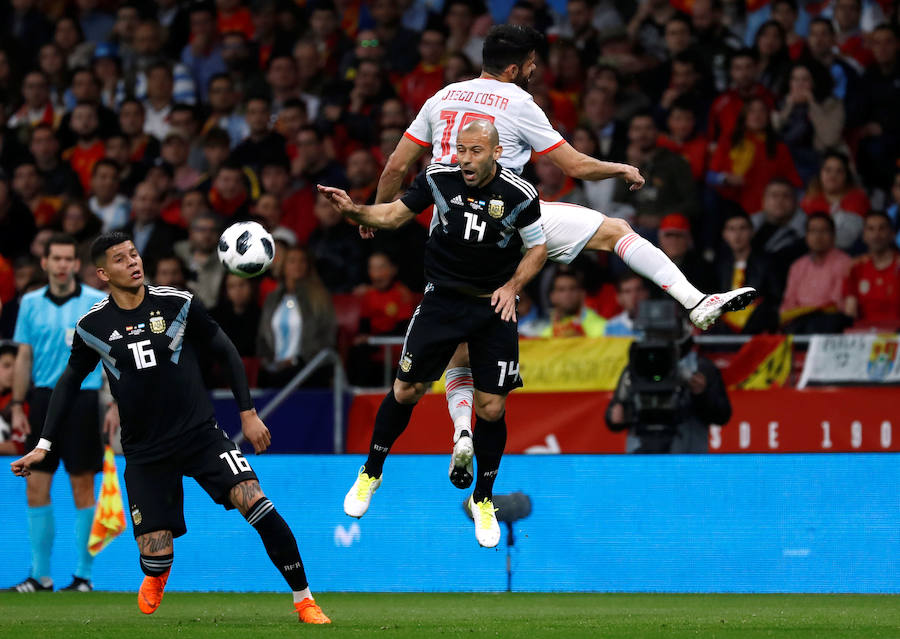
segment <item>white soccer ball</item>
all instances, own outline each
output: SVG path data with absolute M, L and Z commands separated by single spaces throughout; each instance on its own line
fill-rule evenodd
M 273 261 L 275 250 L 274 240 L 271 235 L 263 226 L 256 222 L 238 222 L 227 228 L 221 235 L 218 245 L 218 256 L 225 267 L 232 273 L 244 278 L 248 278 L 258 276 L 267 270 Z

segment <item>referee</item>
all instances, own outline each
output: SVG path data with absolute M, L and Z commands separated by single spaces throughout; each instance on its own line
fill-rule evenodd
M 295 608 L 302 623 L 331 623 L 312 598 L 298 548 L 290 528 L 263 492 L 247 459 L 218 427 L 210 397 L 204 385 L 198 359 L 199 348 L 224 364 L 240 412 L 242 432 L 259 453 L 270 445 L 270 433 L 255 412 L 241 358 L 233 344 L 191 293 L 170 287 L 145 285 L 142 259 L 130 238 L 121 232 L 101 234 L 92 244 L 91 255 L 100 279 L 108 283 L 111 292 L 78 320 L 68 361 L 51 395 L 41 436 L 33 450 L 10 465 L 14 474 L 28 477 L 71 436 L 64 417 L 76 402 L 80 384 L 102 360 L 121 419 L 121 440 L 126 462 L 124 476 L 135 539 L 140 551 L 140 565 L 145 577 L 138 593 L 138 608 L 149 615 L 159 607 L 174 559 L 174 539 L 186 533 L 183 506 L 183 476 L 192 477 L 219 504 L 228 509 L 237 508 L 261 538 L 269 556 L 292 590 Z
M 15 327 L 14 340 L 20 344 L 15 366 L 11 405 L 13 428 L 27 434 L 26 449 L 30 450 L 37 443 L 52 389 L 64 370 L 78 319 L 105 295 L 101 292 L 78 282 L 75 277 L 81 266 L 74 237 L 55 233 L 47 243 L 41 263 L 50 284 L 23 296 Z M 50 492 L 53 476 L 62 460 L 69 477 L 76 509 L 75 536 L 77 562 L 72 583 L 62 590 L 87 592 L 91 590 L 91 575 L 93 559 L 88 550 L 88 542 L 95 508 L 94 477 L 102 469 L 102 452 L 98 390 L 102 383 L 100 368 L 96 365 L 86 377 L 66 418 L 69 425 L 66 437 L 60 440 L 58 447 L 34 468 L 26 483 L 28 525 L 32 556 L 31 574 L 26 580 L 8 590 L 22 592 L 52 591 L 50 560 L 55 532 L 55 524 Z M 25 415 L 24 404 L 32 380 L 34 385 L 29 397 L 30 415 Z
M 414 407 L 429 385 L 441 375 L 460 342 L 468 342 L 472 366 L 477 420 L 474 435 L 477 480 L 469 504 L 479 545 L 495 547 L 501 537 L 492 502 L 492 490 L 506 442 L 505 399 L 511 390 L 522 385 L 519 374 L 516 295 L 539 271 L 547 258 L 546 243 L 540 221 L 539 200 L 535 188 L 497 163 L 502 153 L 496 128 L 489 120 L 476 119 L 458 133 L 456 148 L 458 165 L 433 164 L 420 173 L 404 196 L 393 203 L 368 206 L 355 205 L 343 190 L 318 186 L 340 212 L 363 225 L 389 229 L 399 227 L 433 204 L 436 212 L 425 254 L 426 295 L 411 319 L 402 351 L 397 378 L 383 401 L 376 416 L 369 454 L 343 504 L 347 515 L 362 517 L 381 482 L 383 462 L 393 444 L 407 426 Z

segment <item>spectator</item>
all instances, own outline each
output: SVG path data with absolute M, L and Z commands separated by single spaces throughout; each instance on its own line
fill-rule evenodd
M 585 291 L 583 286 L 574 272 L 568 271 L 560 271 L 553 277 L 550 293 L 550 304 L 549 323 L 539 336 L 544 337 L 599 337 L 604 335 L 606 320 L 594 311 L 584 305 Z
M 297 135 L 297 143 L 298 155 L 292 164 L 292 174 L 305 180 L 308 185 L 312 187 L 319 184 L 341 188 L 347 188 L 348 184 L 344 170 L 337 162 L 329 158 L 325 151 L 323 144 L 323 134 L 314 126 L 308 125 L 301 128 Z
M 226 72 L 226 67 L 218 40 L 215 18 L 215 11 L 212 6 L 201 3 L 193 4 L 190 10 L 190 27 L 191 33 L 190 42 L 186 45 L 181 54 L 181 62 L 189 69 L 201 102 L 207 102 L 207 91 L 210 80 L 215 74 Z
M 444 85 L 444 73 L 443 62 L 446 46 L 446 36 L 442 30 L 434 27 L 424 29 L 420 37 L 418 50 L 420 58 L 418 65 L 408 74 L 403 77 L 400 92 L 406 106 L 413 112 L 418 112 L 424 104 L 426 100 L 439 91 Z
M 806 253 L 806 245 L 804 240 L 806 224 L 806 215 L 798 208 L 796 190 L 788 180 L 779 177 L 772 180 L 766 187 L 763 197 L 763 209 L 750 217 L 755 231 L 751 245 L 754 252 L 768 256 L 771 262 L 773 274 L 777 277 L 779 290 L 783 291 L 786 284 L 787 273 L 790 266 L 796 259 Z
M 774 95 L 784 94 L 790 70 L 791 60 L 783 26 L 777 20 L 768 20 L 757 29 L 753 49 L 758 59 L 759 77 L 761 84 L 765 87 Z
M 630 206 L 617 203 L 613 201 L 616 188 L 616 180 L 602 180 L 598 181 L 585 181 L 581 184 L 588 207 L 603 212 L 606 216 L 633 219 L 634 209 Z M 585 125 L 580 125 L 572 132 L 572 146 L 578 151 L 592 157 L 598 158 L 600 145 L 593 129 Z
M 473 28 L 476 16 L 475 4 L 469 0 L 446 0 L 443 7 L 443 17 L 444 23 L 448 30 L 448 35 L 446 48 L 449 54 L 463 54 L 471 64 L 480 67 L 482 60 L 482 49 L 484 38 L 473 33 Z
M 791 61 L 797 61 L 806 51 L 806 43 L 804 39 L 798 32 L 797 27 L 797 20 L 799 15 L 796 0 L 776 0 L 772 3 L 771 12 L 771 17 L 780 24 L 784 31 L 785 35 L 785 40 Z
M 250 134 L 250 130 L 245 118 L 238 114 L 236 110 L 238 102 L 233 80 L 227 73 L 221 73 L 211 77 L 208 89 L 209 105 L 210 113 L 203 126 L 201 133 L 205 135 L 214 127 L 221 128 L 227 132 L 230 140 L 230 147 L 234 148 Z
M 234 149 L 232 157 L 242 165 L 259 171 L 264 160 L 287 161 L 286 144 L 285 139 L 279 134 L 270 130 L 271 110 L 269 101 L 263 97 L 252 97 L 247 101 L 245 118 L 250 135 Z
M 98 120 L 98 136 L 104 139 L 119 131 L 117 114 L 101 102 L 101 85 L 96 75 L 89 68 L 80 68 L 73 71 L 70 87 L 65 96 L 66 107 L 71 111 L 62 117 L 57 134 L 63 148 L 73 145 L 77 140 L 77 134 L 71 128 L 72 109 L 79 103 L 88 103 L 94 106 Z
M 109 14 L 104 11 L 98 10 L 99 0 L 77 0 L 78 14 L 79 25 L 84 34 L 85 39 L 89 42 L 97 43 L 107 40 L 115 23 L 115 19 Z
M 675 211 L 693 220 L 700 213 L 696 189 L 691 174 L 691 167 L 683 158 L 669 150 L 657 146 L 658 131 L 651 115 L 645 111 L 634 115 L 629 126 L 629 163 L 638 166 L 647 183 L 640 191 L 630 191 L 622 181 L 617 181 L 615 198 L 617 202 L 631 204 L 636 210 L 636 225 L 643 228 L 657 228 L 662 218 Z
M 336 321 L 334 309 L 327 291 L 319 279 L 310 256 L 304 248 L 294 247 L 286 251 L 280 280 L 277 288 L 267 296 L 261 314 L 257 344 L 257 354 L 262 359 L 259 382 L 262 387 L 280 387 L 286 385 L 319 350 L 335 346 L 336 330 Z M 323 375 L 319 374 L 310 378 L 309 384 L 323 383 Z
M 708 183 L 716 186 L 718 193 L 724 198 L 740 205 L 744 211 L 754 212 L 760 210 L 764 188 L 775 176 L 784 176 L 798 188 L 802 185 L 787 146 L 778 140 L 770 121 L 765 100 L 754 98 L 747 101 L 731 134 L 721 139 L 712 158 L 707 176 Z
M 308 112 L 305 104 L 299 99 L 286 100 L 278 116 L 275 125 L 275 130 L 286 139 L 286 151 L 288 158 L 292 161 L 296 158 L 298 153 L 296 143 L 297 135 L 302 127 L 309 123 Z
M 900 153 L 900 127 L 897 116 L 900 111 L 900 61 L 898 57 L 898 38 L 895 26 L 884 24 L 877 27 L 870 36 L 874 62 L 865 72 L 861 81 L 862 104 L 860 122 L 862 126 L 858 160 L 860 172 L 872 186 L 887 190 L 891 182 L 896 165 L 895 161 Z
M 327 78 L 324 72 L 324 61 L 315 43 L 310 40 L 300 40 L 294 45 L 293 56 L 297 72 L 297 83 L 300 96 L 299 101 L 311 119 L 315 119 L 319 112 L 320 101 L 325 88 Z M 287 100 L 281 105 L 282 109 L 291 100 Z M 293 139 L 291 136 L 282 131 L 286 138 Z
M 348 193 L 353 200 L 364 204 L 374 204 L 379 176 L 379 169 L 372 154 L 367 150 L 358 150 L 349 155 L 346 163 L 347 169 L 346 173 L 350 188 Z
M 382 348 L 369 346 L 367 341 L 370 336 L 403 335 L 417 305 L 410 290 L 397 280 L 398 268 L 387 254 L 373 251 L 368 260 L 368 275 L 371 286 L 365 286 L 360 295 L 361 299 L 360 321 L 358 333 L 354 338 L 348 361 L 351 383 L 366 386 L 376 386 L 382 383 L 384 367 L 384 352 Z
M 806 241 L 810 253 L 794 262 L 789 271 L 786 289 L 780 309 L 781 323 L 786 332 L 801 334 L 818 333 L 839 333 L 847 326 L 848 318 L 839 311 L 843 309 L 843 283 L 851 265 L 851 260 L 847 254 L 835 247 L 835 221 L 828 214 L 814 213 L 807 218 Z
M 823 212 L 830 215 L 835 222 L 837 247 L 844 250 L 850 250 L 857 242 L 862 231 L 864 216 L 870 208 L 869 200 L 864 190 L 856 185 L 847 156 L 840 152 L 830 151 L 824 154 L 823 162 L 818 174 L 811 182 L 801 203 L 802 209 L 808 214 Z
M 808 40 L 808 53 L 810 57 L 824 66 L 828 70 L 832 77 L 834 85 L 834 94 L 844 102 L 845 112 L 848 123 L 853 124 L 857 122 L 861 99 L 859 95 L 860 69 L 857 63 L 844 57 L 838 53 L 836 42 L 836 36 L 832 22 L 825 17 L 817 17 L 810 21 Z
M 128 223 L 130 215 L 130 204 L 126 197 L 118 193 L 119 185 L 119 167 L 113 160 L 104 158 L 94 165 L 89 191 L 91 195 L 88 201 L 91 212 L 101 220 L 103 232 L 122 228 Z
M 819 166 L 820 154 L 828 149 L 842 144 L 842 135 L 844 123 L 844 112 L 843 103 L 832 95 L 833 80 L 827 70 L 817 62 L 798 62 L 791 68 L 788 92 L 781 104 L 781 108 L 772 113 L 773 126 L 787 144 L 804 184 L 814 175 Z
M 0 170 L 10 174 L 19 163 L 27 158 L 27 151 L 19 141 L 16 132 L 11 130 L 6 126 L 7 120 L 7 112 L 6 95 L 1 87 L 0 89 Z M 2 72 L 3 66 L 4 53 L 0 49 L 0 72 Z M 52 135 L 52 127 L 50 130 Z
M 124 83 L 122 66 L 117 54 L 117 48 L 111 43 L 102 43 L 92 48 L 92 56 L 87 63 L 97 78 L 100 88 L 100 100 L 103 105 L 111 109 L 117 108 L 123 100 Z
M 216 0 L 217 17 L 216 24 L 217 30 L 219 34 L 231 32 L 241 32 L 250 40 L 254 39 L 255 31 L 253 17 L 250 11 L 247 7 L 243 6 L 241 0 Z
M 409 73 L 415 66 L 419 57 L 416 46 L 419 40 L 419 35 L 402 26 L 402 14 L 399 3 L 392 0 L 374 0 L 370 5 L 370 11 L 375 23 L 375 32 L 379 40 L 386 51 L 385 61 L 389 70 L 394 73 L 403 74 Z
M 64 58 L 62 52 L 58 46 L 50 42 L 41 46 L 38 55 L 38 69 L 45 74 L 49 86 L 51 103 L 64 110 L 74 105 L 66 103 L 65 94 L 69 86 L 69 80 Z
M 538 188 L 540 199 L 544 201 L 570 203 L 588 207 L 588 202 L 582 187 L 572 178 L 568 176 L 545 155 L 537 158 L 536 167 L 536 172 L 538 179 Z
M 241 357 L 252 357 L 256 355 L 257 338 L 261 314 L 260 307 L 256 304 L 255 281 L 229 273 L 223 279 L 222 293 L 219 298 L 218 304 L 211 310 L 211 314 L 235 345 Z
M 137 184 L 144 180 L 147 172 L 147 167 L 140 163 L 131 161 L 129 140 L 123 135 L 117 134 L 105 139 L 105 158 L 113 160 L 119 168 L 119 182 L 118 191 L 125 196 L 131 196 Z
M 734 53 L 742 48 L 742 43 L 739 37 L 724 24 L 723 0 L 694 0 L 691 7 L 692 20 L 697 48 L 703 60 L 703 66 L 712 72 L 716 91 L 722 92 L 727 91 L 729 84 L 729 63 Z
M 626 126 L 615 119 L 615 104 L 614 97 L 607 91 L 595 88 L 587 90 L 583 97 L 583 124 L 592 131 L 597 138 L 599 145 L 595 157 L 604 161 L 621 162 L 625 161 L 625 154 L 628 143 L 628 130 Z
M 122 103 L 119 112 L 119 123 L 121 131 L 128 141 L 130 150 L 130 160 L 150 166 L 159 155 L 160 149 L 160 143 L 155 137 L 145 131 L 146 123 L 146 110 L 141 102 L 130 98 Z M 157 71 L 160 75 L 154 81 L 162 79 L 163 71 Z
M 717 141 L 726 136 L 730 136 L 737 124 L 740 114 L 744 111 L 751 100 L 758 99 L 762 100 L 768 111 L 775 105 L 771 94 L 758 80 L 758 57 L 752 50 L 744 49 L 733 53 L 729 65 L 730 89 L 722 94 L 713 102 L 710 113 L 708 127 L 708 138 Z
M 123 231 L 129 234 L 133 239 L 134 244 L 142 257 L 148 271 L 153 273 L 157 259 L 171 253 L 173 245 L 182 235 L 182 231 L 160 219 L 164 194 L 148 180 L 138 185 L 132 199 L 132 220 L 123 227 Z
M 895 233 L 888 216 L 879 210 L 867 213 L 863 230 L 863 240 L 869 252 L 854 261 L 844 286 L 844 313 L 855 320 L 854 327 L 895 331 L 900 329 L 900 258 L 894 245 Z
M 72 200 L 63 205 L 60 212 L 58 229 L 62 232 L 74 238 L 78 244 L 78 256 L 89 255 L 89 247 L 94 238 L 102 232 L 102 222 L 90 209 L 87 204 L 80 200 Z
M 26 59 L 33 60 L 38 47 L 50 41 L 52 34 L 52 26 L 37 5 L 36 0 L 20 0 L 10 3 L 11 9 L 6 16 L 6 22 L 4 30 L 19 46 Z
M 144 107 L 144 132 L 155 137 L 157 141 L 163 140 L 171 130 L 168 120 L 174 104 L 174 78 L 172 69 L 166 61 L 160 61 L 151 65 L 146 71 L 147 79 L 147 98 L 143 101 Z
M 632 41 L 651 57 L 662 62 L 666 57 L 664 34 L 665 26 L 676 14 L 674 7 L 666 0 L 642 0 L 638 5 L 637 10 L 628 24 L 628 34 Z
M 658 229 L 659 247 L 689 280 L 702 291 L 712 290 L 712 279 L 709 266 L 693 248 L 690 223 L 686 217 L 675 212 L 663 218 Z M 652 287 L 651 292 L 652 297 L 667 297 L 667 294 L 657 287 Z
M 30 209 L 36 225 L 39 228 L 48 226 L 54 222 L 62 202 L 58 197 L 49 196 L 43 189 L 42 180 L 34 164 L 30 162 L 20 163 L 13 174 L 12 187 L 18 198 L 26 204 Z
M 187 140 L 181 132 L 174 130 L 164 138 L 161 150 L 161 158 L 171 166 L 174 173 L 174 185 L 176 190 L 181 193 L 185 192 L 196 186 L 200 180 L 201 174 L 187 163 L 189 150 Z
M 593 22 L 594 14 L 594 4 L 585 0 L 568 0 L 566 4 L 567 19 L 566 23 L 550 29 L 547 34 L 549 37 L 568 38 L 574 43 L 584 67 L 588 67 L 595 63 L 600 53 L 600 35 Z
M 198 189 L 194 189 L 184 194 L 181 200 L 179 226 L 185 227 L 189 227 L 193 220 L 203 214 L 212 212 L 204 192 Z
M 664 89 L 655 110 L 656 119 L 662 123 L 666 122 L 675 104 L 688 108 L 694 117 L 697 130 L 706 131 L 708 111 L 715 92 L 708 80 L 704 77 L 705 71 L 702 66 L 701 57 L 693 50 L 688 50 L 674 57 L 671 62 L 670 71 L 666 79 L 667 85 Z
M 890 193 L 890 199 L 887 211 L 886 211 L 891 221 L 893 227 L 897 230 L 896 243 L 897 247 L 900 248 L 900 168 L 899 166 L 894 175 L 892 187 Z
M 245 175 L 242 165 L 232 160 L 227 160 L 216 171 L 209 194 L 209 200 L 210 206 L 214 212 L 231 221 L 241 221 L 249 219 L 250 213 L 249 209 L 251 200 L 245 182 Z
M 272 111 L 277 114 L 285 102 L 294 99 L 301 99 L 296 62 L 290 55 L 284 53 L 274 55 L 268 60 L 266 79 L 272 93 L 272 102 L 270 106 Z M 309 95 L 310 101 L 304 100 L 308 111 L 316 112 L 318 108 L 318 98 Z
M 63 159 L 68 162 L 79 178 L 83 189 L 86 193 L 90 187 L 93 165 L 105 155 L 105 144 L 98 134 L 98 119 L 95 105 L 83 102 L 77 105 L 73 111 L 71 123 L 73 132 L 77 137 L 77 143 L 63 153 Z
M 326 287 L 331 293 L 348 293 L 363 281 L 363 249 L 356 225 L 351 224 L 331 206 L 327 198 L 321 194 L 316 195 L 314 211 L 319 224 L 309 237 L 309 254 L 315 261 L 315 267 Z
M 696 182 L 702 183 L 706 172 L 708 142 L 704 136 L 697 134 L 697 124 L 694 112 L 689 102 L 680 99 L 672 103 L 666 120 L 668 133 L 658 136 L 657 144 L 678 154 L 690 164 L 692 176 Z
M 5 175 L 0 174 L 0 255 L 9 260 L 27 253 L 29 245 L 36 232 L 34 220 L 27 206 L 14 197 L 9 180 Z
M 18 130 L 21 138 L 25 139 L 38 124 L 46 124 L 56 130 L 63 115 L 62 109 L 54 106 L 50 99 L 50 90 L 48 78 L 40 71 L 35 70 L 25 74 L 22 84 L 22 93 L 24 101 L 20 108 L 7 120 L 7 128 Z
M 862 11 L 862 0 L 835 0 L 833 7 L 834 24 L 838 32 L 838 46 L 841 54 L 853 59 L 863 68 L 869 67 L 873 60 L 872 53 L 866 44 L 863 33 L 860 28 L 860 22 Z
M 56 21 L 53 38 L 54 44 L 60 49 L 69 69 L 73 69 L 89 65 L 91 60 L 94 47 L 92 43 L 86 41 L 80 25 L 74 17 L 64 15 Z
M 186 268 L 188 287 L 207 308 L 212 308 L 218 301 L 225 270 L 218 258 L 217 251 L 218 240 L 222 230 L 219 219 L 214 213 L 206 212 L 195 216 L 191 221 L 187 240 L 178 241 L 174 246 L 175 255 L 180 259 Z
M 751 242 L 753 229 L 750 219 L 743 211 L 735 211 L 725 220 L 722 233 L 724 245 L 718 256 L 714 267 L 717 286 L 726 285 L 729 289 L 749 286 L 755 288 L 761 295 L 744 309 L 723 314 L 721 323 L 733 332 L 751 334 L 774 331 L 778 328 L 778 311 L 782 290 L 774 273 L 772 264 L 767 256 L 753 251 Z
M 151 276 L 152 283 L 157 286 L 166 286 L 173 287 L 178 289 L 187 290 L 185 266 L 182 260 L 177 255 L 164 255 L 156 261 L 154 269 Z
M 60 161 L 59 145 L 52 128 L 49 124 L 40 124 L 35 127 L 32 133 L 29 149 L 39 173 L 43 181 L 44 187 L 48 194 L 60 196 L 65 195 L 77 196 L 82 194 L 81 182 L 69 165 Z
M 643 278 L 632 272 L 628 271 L 618 278 L 616 285 L 616 301 L 623 311 L 606 321 L 604 335 L 615 337 L 636 337 L 638 332 L 634 324 L 640 304 L 649 298 L 649 291 Z
M 26 433 L 11 428 L 12 420 L 10 402 L 12 398 L 12 389 L 16 356 L 18 348 L 14 343 L 5 340 L 0 342 L 0 427 L 0 455 L 20 455 L 24 453 L 24 448 Z
M 187 157 L 186 164 L 195 171 L 199 173 L 207 169 L 206 163 L 202 147 L 202 141 L 199 137 L 199 123 L 196 113 L 196 107 L 186 104 L 175 104 L 170 114 L 169 121 L 171 132 L 179 134 L 184 140 L 187 147 Z

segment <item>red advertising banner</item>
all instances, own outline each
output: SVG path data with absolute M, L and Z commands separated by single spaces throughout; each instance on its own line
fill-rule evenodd
M 726 426 L 713 426 L 710 430 L 710 453 L 868 452 L 900 452 L 900 412 L 897 407 L 900 391 L 895 388 L 843 388 L 839 389 L 779 389 L 755 391 L 743 390 L 732 391 L 733 418 Z M 608 431 L 604 416 L 611 392 L 571 392 L 567 393 L 513 393 L 507 403 L 508 453 L 554 454 L 563 453 L 624 453 L 625 434 Z M 448 416 L 444 394 L 429 393 L 420 402 L 406 431 L 392 448 L 394 453 L 450 453 L 452 426 Z M 365 395 L 355 397 L 348 419 L 347 453 L 367 453 L 376 411 L 384 395 Z

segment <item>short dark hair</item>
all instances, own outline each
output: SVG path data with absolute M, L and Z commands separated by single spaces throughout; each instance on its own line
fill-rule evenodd
M 184 103 L 177 103 L 172 106 L 170 113 L 173 114 L 177 112 L 185 112 L 191 115 L 192 119 L 197 120 L 197 109 L 192 105 Z
M 794 13 L 798 13 L 798 5 L 796 0 L 775 0 L 772 4 L 773 10 L 776 5 L 788 5 Z
M 881 210 L 869 210 L 864 217 L 864 220 L 867 220 L 871 218 L 882 218 L 888 223 L 889 227 L 893 228 L 894 226 L 893 222 L 891 218 L 885 211 Z
M 283 104 L 281 109 L 282 111 L 291 108 L 295 108 L 299 109 L 305 113 L 308 113 L 306 103 L 302 100 L 298 98 L 291 98 L 286 100 Z
M 616 279 L 615 286 L 616 290 L 620 291 L 624 284 L 635 279 L 639 280 L 646 289 L 646 283 L 643 277 L 635 272 L 630 270 L 628 270 L 623 273 Z
M 312 132 L 315 136 L 318 142 L 321 143 L 324 141 L 324 136 L 319 128 L 312 124 L 307 124 L 300 127 L 298 131 L 298 135 L 304 132 Z
M 120 231 L 110 231 L 102 234 L 95 239 L 91 245 L 90 252 L 91 261 L 98 266 L 104 263 L 106 256 L 106 251 L 110 248 L 124 242 L 133 241 L 130 235 Z
M 755 50 L 751 48 L 746 47 L 737 50 L 732 53 L 729 59 L 728 65 L 730 69 L 732 64 L 736 59 L 746 57 L 751 58 L 754 62 L 758 62 L 759 58 L 758 54 Z
M 491 28 L 484 42 L 482 54 L 484 71 L 494 74 L 501 74 L 509 65 L 521 65 L 525 63 L 532 52 L 537 51 L 542 42 L 542 35 L 537 31 L 529 27 L 503 24 Z
M 830 19 L 819 16 L 810 20 L 809 29 L 813 26 L 817 24 L 821 24 L 825 26 L 832 35 L 836 34 L 834 27 Z
M 752 221 L 748 214 L 740 207 L 735 207 L 733 208 L 729 208 L 726 213 L 722 218 L 723 226 L 729 221 L 733 219 L 739 219 L 743 220 L 752 227 Z
M 187 276 L 188 272 L 188 268 L 183 259 L 174 253 L 167 253 L 157 259 L 153 265 L 152 277 L 155 279 L 158 273 L 160 263 L 164 261 L 175 261 L 178 265 L 181 271 L 182 275 Z
M 584 289 L 583 277 L 580 273 L 570 268 L 565 268 L 563 269 L 559 269 L 553 276 L 551 280 L 550 290 L 552 291 L 559 279 L 566 278 L 571 278 L 575 280 L 578 287 Z
M 245 102 L 245 106 L 248 107 L 250 103 L 256 101 L 260 101 L 265 104 L 267 109 L 271 110 L 272 105 L 272 101 L 268 96 L 261 94 L 253 94 L 246 98 Z
M 229 134 L 223 129 L 219 127 L 213 127 L 207 131 L 203 138 L 202 145 L 204 147 L 209 147 L 213 146 L 230 148 L 231 140 Z
M 44 257 L 49 257 L 51 246 L 67 245 L 72 246 L 77 258 L 78 254 L 78 245 L 76 240 L 70 235 L 59 232 L 54 232 L 48 240 L 44 248 Z
M 821 220 L 825 221 L 832 235 L 836 235 L 836 228 L 834 220 L 829 213 L 822 211 L 815 211 L 817 212 L 810 213 L 806 221 L 806 230 L 808 231 L 812 221 L 817 220 Z
M 789 188 L 796 200 L 796 187 L 786 178 L 778 176 L 772 179 L 767 183 L 766 188 L 772 185 L 776 185 L 783 186 Z
M 104 157 L 96 161 L 94 165 L 91 170 L 91 176 L 93 177 L 97 173 L 99 169 L 105 166 L 113 168 L 118 178 L 120 168 L 119 164 L 111 158 Z

